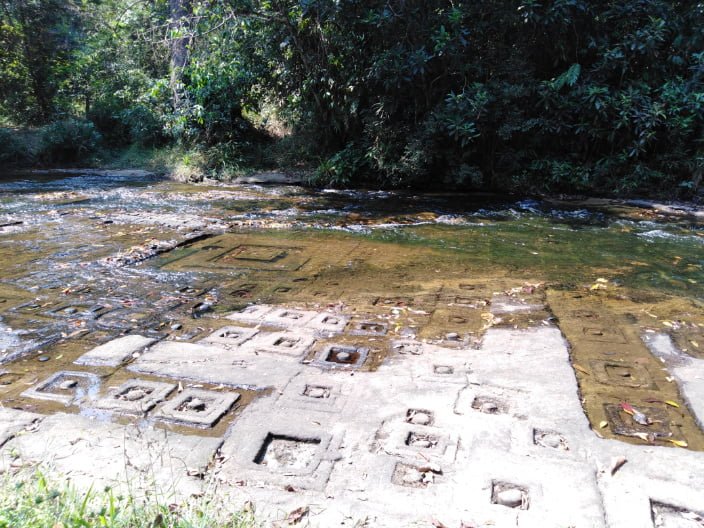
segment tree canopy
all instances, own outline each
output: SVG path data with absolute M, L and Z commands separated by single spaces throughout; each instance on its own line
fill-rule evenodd
M 699 187 L 704 171 L 704 3 L 651 0 L 495 0 L 491 1 L 401 0 L 0 0 L 0 116 L 16 125 L 44 125 L 73 119 L 73 127 L 92 125 L 106 145 L 162 145 L 175 142 L 218 150 L 224 158 L 240 156 L 265 136 L 261 131 L 267 120 L 276 119 L 286 130 L 290 154 L 315 167 L 318 182 L 345 185 L 456 187 L 598 193 L 694 192 Z

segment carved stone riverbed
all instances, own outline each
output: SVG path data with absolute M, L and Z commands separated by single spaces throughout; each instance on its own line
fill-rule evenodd
M 255 504 L 257 516 L 267 525 L 299 522 L 302 511 L 309 526 L 696 527 L 704 523 L 704 227 L 699 212 L 607 201 L 542 202 L 486 196 L 453 196 L 376 192 L 309 191 L 293 186 L 177 184 L 138 171 L 75 171 L 6 175 L 0 181 L 0 468 L 8 472 L 35 465 L 82 488 L 110 485 L 138 496 L 156 492 L 174 502 L 212 492 L 236 505 Z

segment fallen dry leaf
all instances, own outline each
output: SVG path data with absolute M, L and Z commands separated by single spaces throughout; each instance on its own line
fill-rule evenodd
M 635 410 L 631 405 L 626 402 L 621 402 L 620 405 L 623 411 L 632 416 L 634 415 L 636 411 Z
M 289 513 L 287 517 L 287 522 L 291 525 L 297 524 L 307 516 L 309 512 L 309 507 L 300 507 L 296 509 Z
M 589 375 L 590 373 L 587 369 L 578 364 L 574 363 L 573 366 L 574 369 L 584 374 Z
M 655 435 L 652 433 L 638 432 L 640 433 L 634 433 L 633 436 L 637 438 L 639 438 L 650 443 L 653 443 L 655 439 Z
M 688 443 L 687 442 L 683 440 L 671 439 L 665 439 L 669 442 L 676 446 L 684 448 L 688 447 Z
M 613 476 L 627 461 L 626 457 L 620 456 L 618 457 L 612 458 L 610 466 L 610 474 Z

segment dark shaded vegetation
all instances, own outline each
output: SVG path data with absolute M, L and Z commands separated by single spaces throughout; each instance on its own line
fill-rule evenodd
M 0 161 L 73 162 L 102 149 L 179 149 L 205 172 L 221 176 L 234 167 L 308 168 L 313 183 L 340 185 L 455 187 L 567 193 L 696 196 L 704 173 L 704 3 L 651 0 L 605 1 L 557 0 L 536 1 L 450 2 L 431 0 L 151 0 L 0 0 L 0 118 L 10 127 L 43 127 L 37 149 L 28 153 L 12 139 L 0 141 Z

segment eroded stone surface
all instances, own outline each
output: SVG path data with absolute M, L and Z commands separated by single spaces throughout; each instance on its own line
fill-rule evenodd
M 137 335 L 129 335 L 108 342 L 93 349 L 80 357 L 75 363 L 80 365 L 95 366 L 105 366 L 114 367 L 118 366 L 126 360 L 132 357 L 133 354 L 141 351 L 156 341 L 155 339 Z
M 260 389 L 285 386 L 287 382 L 300 372 L 301 366 L 295 358 L 284 358 L 272 355 L 256 355 L 252 353 L 240 353 L 239 349 L 233 350 L 201 344 L 162 342 L 155 345 L 128 367 L 131 371 L 168 377 L 186 379 L 207 383 L 222 384 L 234 387 Z
M 16 435 L 28 430 L 36 423 L 40 421 L 43 417 L 42 415 L 13 409 L 4 408 L 0 408 L 0 447 Z
M 3 446 L 0 464 L 4 470 L 12 463 L 16 466 L 39 464 L 42 470 L 69 477 L 75 485 L 85 488 L 101 489 L 106 486 L 112 487 L 116 493 L 125 492 L 136 494 L 135 498 L 146 492 L 158 492 L 163 496 L 183 498 L 202 491 L 204 482 L 192 475 L 202 474 L 220 443 L 220 439 L 185 435 L 159 430 L 101 422 L 85 417 L 60 413 L 44 418 L 33 432 L 16 436 Z

